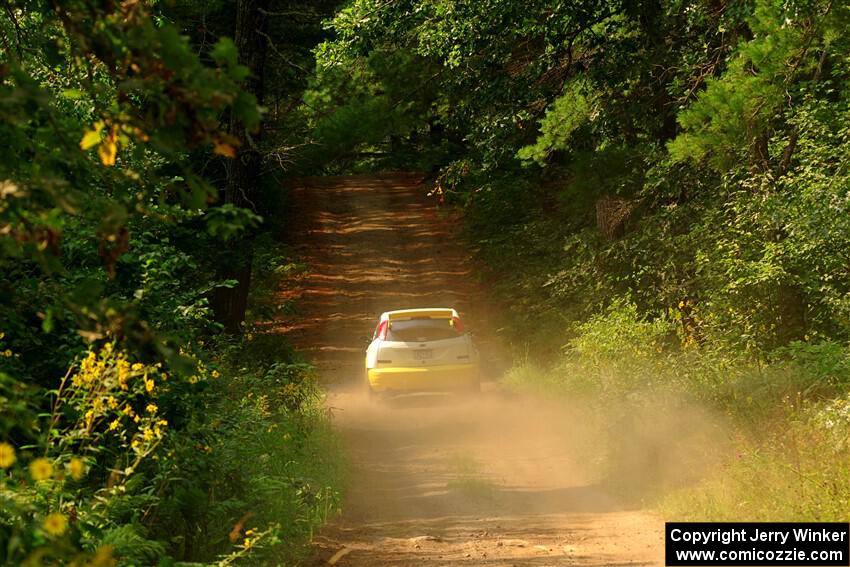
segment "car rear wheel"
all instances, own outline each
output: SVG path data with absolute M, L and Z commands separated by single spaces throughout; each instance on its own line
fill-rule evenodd
M 387 394 L 383 392 L 376 391 L 367 385 L 367 398 L 370 404 L 380 404 L 385 402 L 387 398 Z
M 368 369 L 364 369 L 362 380 L 363 387 L 366 397 L 370 403 L 376 403 L 380 398 L 380 394 L 373 389 L 370 384 L 368 377 Z

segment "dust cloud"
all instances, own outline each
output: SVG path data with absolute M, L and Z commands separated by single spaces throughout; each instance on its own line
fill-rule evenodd
M 546 495 L 544 503 L 527 499 L 528 511 L 572 508 L 578 495 L 583 508 L 593 508 L 592 497 L 599 497 L 601 507 L 613 506 L 611 499 L 600 492 L 614 493 L 620 502 L 629 502 L 700 481 L 728 450 L 728 429 L 722 417 L 691 402 L 669 399 L 622 400 L 601 406 L 594 400 L 543 399 L 539 396 L 508 391 L 495 382 L 485 383 L 485 393 L 474 397 L 443 394 L 411 394 L 375 402 L 357 390 L 331 393 L 329 404 L 341 431 L 376 437 L 375 444 L 391 439 L 406 439 L 408 450 L 416 447 L 431 454 L 442 453 L 453 456 L 442 471 L 433 471 L 448 483 L 473 478 L 503 494 L 530 494 L 537 489 L 572 489 Z M 572 498 L 560 503 L 552 496 L 568 495 Z
M 345 564 L 380 566 L 386 557 L 399 555 L 449 564 L 462 558 L 510 559 L 515 565 L 536 565 L 541 556 L 568 556 L 577 564 L 597 564 L 626 560 L 642 564 L 660 564 L 663 528 L 662 519 L 638 510 L 640 501 L 665 490 L 699 480 L 714 449 L 723 443 L 723 430 L 717 417 L 682 402 L 672 410 L 668 400 L 658 406 L 623 404 L 604 413 L 584 401 L 547 400 L 532 396 L 512 394 L 489 382 L 481 396 L 467 398 L 429 394 L 408 395 L 381 402 L 371 401 L 358 390 L 336 390 L 329 395 L 329 406 L 350 454 L 352 486 L 360 487 L 348 495 L 343 521 L 331 524 L 319 546 L 330 552 L 342 545 L 354 548 Z

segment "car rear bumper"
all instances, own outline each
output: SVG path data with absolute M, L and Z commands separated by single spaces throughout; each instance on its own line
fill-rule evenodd
M 464 364 L 462 365 L 450 365 L 427 367 L 396 367 L 372 369 L 367 369 L 367 375 L 370 386 L 374 392 L 401 392 L 465 390 L 475 388 L 479 382 L 479 366 L 475 364 Z

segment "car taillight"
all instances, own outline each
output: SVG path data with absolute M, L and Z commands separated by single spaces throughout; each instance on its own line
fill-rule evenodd
M 460 317 L 453 317 L 452 320 L 452 325 L 458 334 L 460 334 L 464 332 L 464 327 L 462 321 L 458 318 Z
M 388 325 L 389 321 L 385 320 L 380 323 L 378 329 L 377 334 L 377 338 L 384 340 L 386 339 L 388 329 Z

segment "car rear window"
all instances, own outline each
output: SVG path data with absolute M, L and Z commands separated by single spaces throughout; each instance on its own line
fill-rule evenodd
M 432 341 L 453 338 L 460 335 L 450 323 L 450 319 L 415 318 L 408 320 L 393 320 L 387 335 L 387 341 L 413 342 Z

